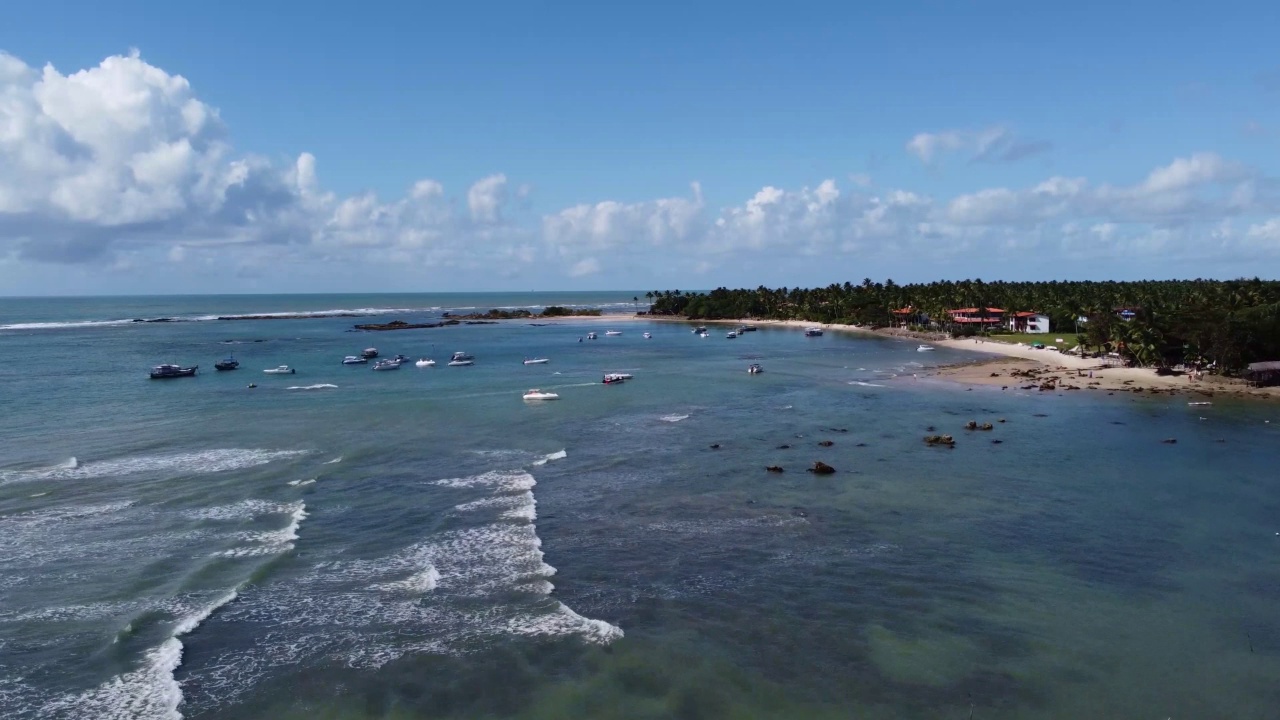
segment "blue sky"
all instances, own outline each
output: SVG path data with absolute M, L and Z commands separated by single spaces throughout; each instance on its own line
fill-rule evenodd
M 869 277 L 914 280 L 978 275 L 1014 279 L 1267 274 L 1280 254 L 1280 56 L 1273 51 L 1280 6 L 1264 3 L 876 3 L 656 3 L 618 7 L 598 3 L 380 4 L 375 8 L 290 2 L 193 5 L 127 2 L 32 4 L 3 11 L 9 71 L 1 75 L 0 140 L 0 294 L 200 290 L 433 290 L 815 284 Z M 196 127 L 175 120 L 194 101 L 213 118 Z M 298 184 L 300 166 L 314 167 L 315 182 Z

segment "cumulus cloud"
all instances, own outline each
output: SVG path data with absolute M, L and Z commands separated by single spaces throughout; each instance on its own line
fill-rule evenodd
M 933 164 L 946 154 L 963 151 L 967 153 L 970 162 L 1008 163 L 1045 153 L 1052 149 L 1052 144 L 1048 141 L 1020 137 L 1010 128 L 1003 126 L 993 126 L 978 130 L 947 130 L 935 133 L 922 132 L 912 137 L 906 144 L 906 150 L 927 165 Z

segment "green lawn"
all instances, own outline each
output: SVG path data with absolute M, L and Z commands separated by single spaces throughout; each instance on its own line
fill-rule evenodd
M 1012 344 L 1021 343 L 1029 345 L 1036 342 L 1042 343 L 1046 346 L 1056 345 L 1063 350 L 1068 350 L 1075 347 L 1077 343 L 1077 336 L 1075 332 L 1061 333 L 1052 332 L 1040 334 L 1018 333 L 1007 333 L 991 334 L 986 337 L 991 340 L 1005 342 Z M 1064 342 L 1059 344 L 1054 341 L 1058 338 L 1062 338 Z

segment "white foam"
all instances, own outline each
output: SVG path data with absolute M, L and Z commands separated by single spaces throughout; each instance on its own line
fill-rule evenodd
M 338 389 L 339 386 L 332 384 L 322 383 L 320 384 L 316 384 L 305 386 L 291 386 L 286 388 L 286 390 L 310 390 L 333 389 Z
M 293 549 L 302 522 L 307 516 L 304 502 L 299 501 L 282 507 L 289 512 L 290 522 L 286 527 L 270 531 L 241 533 L 238 538 L 250 545 L 229 549 L 216 554 L 223 557 L 246 557 L 279 554 Z
M 308 451 L 276 451 L 257 449 L 217 449 L 165 455 L 124 457 L 72 465 L 70 461 L 53 467 L 24 471 L 0 471 L 0 484 L 38 480 L 77 479 L 93 479 L 112 476 L 148 473 L 171 473 L 202 474 L 249 468 L 279 460 L 305 455 Z
M 537 466 L 545 465 L 548 461 L 563 459 L 567 456 L 567 451 L 562 449 L 563 450 L 548 454 L 533 462 L 532 465 Z
M 531 474 L 520 471 L 491 471 L 474 476 L 459 478 L 450 478 L 434 481 L 433 484 L 446 487 L 459 488 L 491 487 L 498 491 L 512 492 L 530 490 L 536 485 L 536 481 Z
M 236 598 L 236 591 L 232 590 L 201 610 L 180 620 L 173 630 L 172 636 L 146 654 L 138 668 L 115 677 L 92 689 L 76 695 L 67 695 L 46 704 L 40 711 L 39 717 L 56 716 L 102 720 L 181 720 L 182 716 L 178 710 L 183 698 L 181 687 L 173 674 L 181 663 L 183 646 L 178 637 L 190 633 L 215 611 Z
M 883 385 L 856 380 L 854 381 L 849 381 L 848 384 L 853 385 L 868 387 L 874 387 L 881 388 L 886 387 Z
M 604 621 L 586 618 L 580 615 L 562 603 L 556 603 L 557 607 L 553 612 L 535 615 L 524 615 L 511 619 L 507 625 L 508 630 L 515 634 L 527 636 L 554 636 L 579 635 L 585 640 L 594 644 L 607 645 L 623 637 L 624 633 L 621 629 Z
M 402 580 L 378 584 L 372 586 L 376 589 L 386 592 L 401 592 L 413 594 L 424 594 L 433 590 L 437 587 L 441 577 L 439 571 L 432 565 L 428 564 L 426 568 Z
M 340 463 L 343 459 L 343 456 L 338 456 L 331 460 L 321 463 L 324 465 L 328 465 Z
M 660 417 L 659 420 L 665 422 L 674 423 L 682 421 L 690 417 L 688 414 L 671 414 Z
M 300 479 L 289 481 L 287 484 L 290 486 L 303 486 L 315 483 L 317 479 L 312 478 L 310 479 L 306 479 L 304 480 Z
M 228 505 L 214 506 L 193 510 L 183 511 L 186 517 L 197 520 L 234 521 L 243 521 L 252 519 L 263 515 L 292 513 L 300 503 L 281 503 L 255 499 L 251 499 Z

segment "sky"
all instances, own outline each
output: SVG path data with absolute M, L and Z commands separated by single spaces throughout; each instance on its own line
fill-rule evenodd
M 824 285 L 868 278 L 906 282 L 970 278 L 1018 280 L 1280 276 L 1280 53 L 1274 51 L 1280 4 L 1259 2 L 815 2 L 483 3 L 164 3 L 123 1 L 25 3 L 0 10 L 0 295 L 644 289 Z

